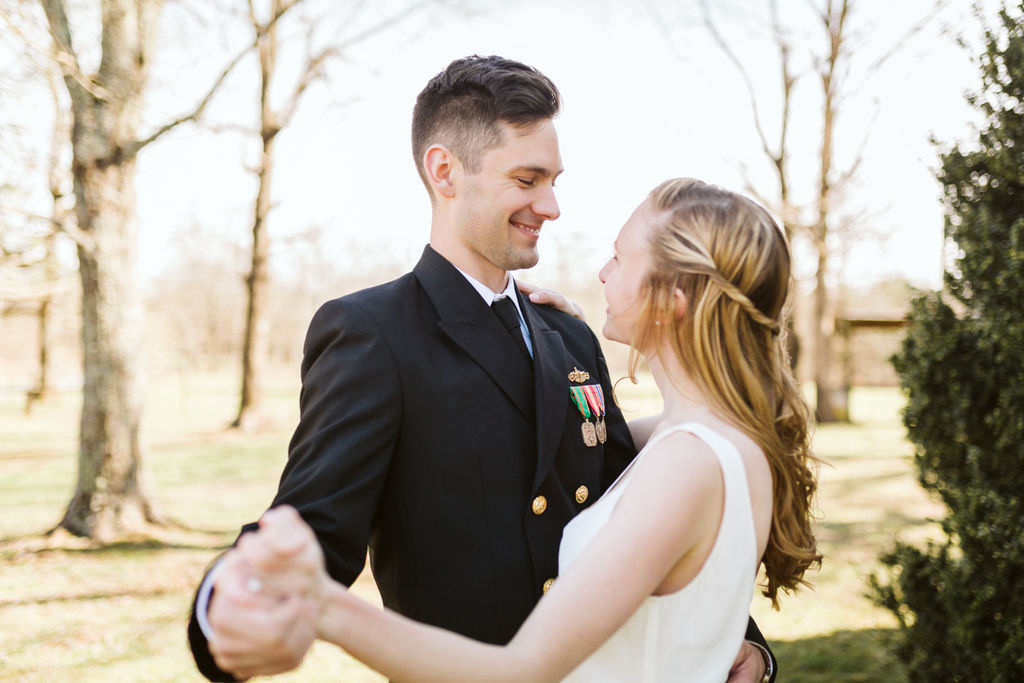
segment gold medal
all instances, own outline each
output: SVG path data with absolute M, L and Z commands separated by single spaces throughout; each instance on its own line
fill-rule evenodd
M 596 421 L 595 431 L 597 440 L 603 445 L 607 440 L 607 428 L 603 417 L 598 417 Z
M 588 372 L 579 370 L 575 365 L 573 371 L 568 374 L 568 379 L 573 382 L 578 383 L 582 383 L 588 380 L 590 376 Z
M 581 430 L 585 446 L 590 447 L 597 446 L 598 442 L 597 432 L 594 424 L 586 420 L 585 420 L 581 426 Z

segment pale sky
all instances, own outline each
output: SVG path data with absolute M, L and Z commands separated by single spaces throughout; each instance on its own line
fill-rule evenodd
M 753 130 L 749 99 L 737 72 L 701 30 L 696 2 L 684 13 L 657 12 L 658 2 L 592 2 L 525 0 L 462 18 L 415 20 L 351 51 L 351 59 L 333 69 L 330 85 L 310 92 L 293 127 L 280 137 L 271 232 L 277 239 L 318 225 L 325 229 L 327 254 L 336 253 L 339 265 L 354 263 L 353 244 L 371 262 L 384 253 L 411 267 L 427 239 L 429 204 L 410 157 L 408 127 L 415 96 L 429 78 L 454 58 L 470 54 L 500 54 L 536 66 L 554 80 L 564 96 L 564 110 L 556 121 L 566 171 L 557 183 L 562 218 L 546 226 L 541 241 L 541 266 L 526 279 L 543 283 L 547 269 L 566 266 L 597 271 L 622 223 L 648 190 L 667 177 L 691 176 L 742 191 L 741 163 L 765 192 L 775 188 Z M 966 138 L 972 114 L 962 94 L 978 85 L 977 69 L 942 26 L 975 40 L 981 31 L 965 0 L 948 5 L 940 21 L 910 41 L 846 105 L 837 129 L 837 157 L 846 163 L 863 143 L 864 157 L 849 206 L 884 240 L 858 239 L 840 265 L 847 281 L 865 282 L 899 275 L 925 287 L 939 284 L 942 219 L 931 134 L 946 142 Z M 155 273 L 173 253 L 174 236 L 193 225 L 192 237 L 214 236 L 244 244 L 249 230 L 254 182 L 244 165 L 253 161 L 254 142 L 231 133 L 215 135 L 188 127 L 151 146 L 141 158 L 139 181 L 143 272 Z M 158 53 L 149 121 L 181 111 L 223 60 L 212 46 L 188 44 Z M 742 59 L 749 61 L 765 104 L 776 90 L 775 53 L 758 37 L 760 0 L 711 3 Z M 870 24 L 857 43 L 869 46 L 853 57 L 855 68 L 882 53 L 915 21 L 913 14 L 931 3 L 860 0 L 858 25 Z M 217 120 L 252 120 L 254 64 L 249 62 L 210 111 Z M 791 132 L 797 148 L 813 151 L 817 141 L 816 85 L 809 77 L 798 86 L 799 115 Z M 172 16 L 165 40 L 174 45 L 194 29 Z M 794 161 L 800 195 L 813 192 L 815 179 Z M 367 3 L 385 11 L 400 6 L 401 2 Z M 807 3 L 782 3 L 787 10 L 806 9 Z M 809 30 L 797 42 L 821 38 Z

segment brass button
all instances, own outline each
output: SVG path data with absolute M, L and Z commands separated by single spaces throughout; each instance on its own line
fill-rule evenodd
M 545 511 L 547 506 L 547 502 L 545 496 L 541 495 L 536 497 L 532 502 L 532 510 L 535 515 L 540 515 Z
M 589 493 L 588 489 L 585 485 L 581 485 L 575 492 L 575 499 L 577 503 L 582 504 L 587 500 Z
M 556 580 L 553 578 L 548 578 L 543 584 L 542 589 L 544 593 L 548 592 L 548 591 Z

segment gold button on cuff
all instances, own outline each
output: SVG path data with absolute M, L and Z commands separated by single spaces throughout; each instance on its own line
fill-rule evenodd
M 582 504 L 588 499 L 589 491 L 585 485 L 581 485 L 575 492 L 575 499 L 577 503 Z
M 555 581 L 555 578 L 549 578 L 543 583 L 542 590 L 545 594 L 549 590 Z
M 536 497 L 532 502 L 532 510 L 535 515 L 539 515 L 543 513 L 546 509 L 547 505 L 547 501 L 545 496 L 541 495 Z

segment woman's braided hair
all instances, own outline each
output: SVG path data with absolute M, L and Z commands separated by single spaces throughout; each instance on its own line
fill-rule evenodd
M 812 529 L 817 460 L 810 451 L 811 413 L 792 372 L 786 348 L 786 302 L 791 280 L 789 251 L 783 232 L 764 208 L 745 197 L 697 180 L 683 178 L 666 181 L 653 190 L 647 199 L 658 216 L 651 234 L 652 267 L 645 284 L 644 303 L 635 328 L 629 376 L 635 377 L 639 349 L 670 347 L 714 409 L 758 443 L 769 463 L 773 479 L 773 515 L 764 561 L 765 570 L 764 593 L 777 608 L 779 588 L 790 591 L 805 583 L 803 573 L 821 561 Z M 677 289 L 685 295 L 687 309 L 680 318 L 675 315 Z

